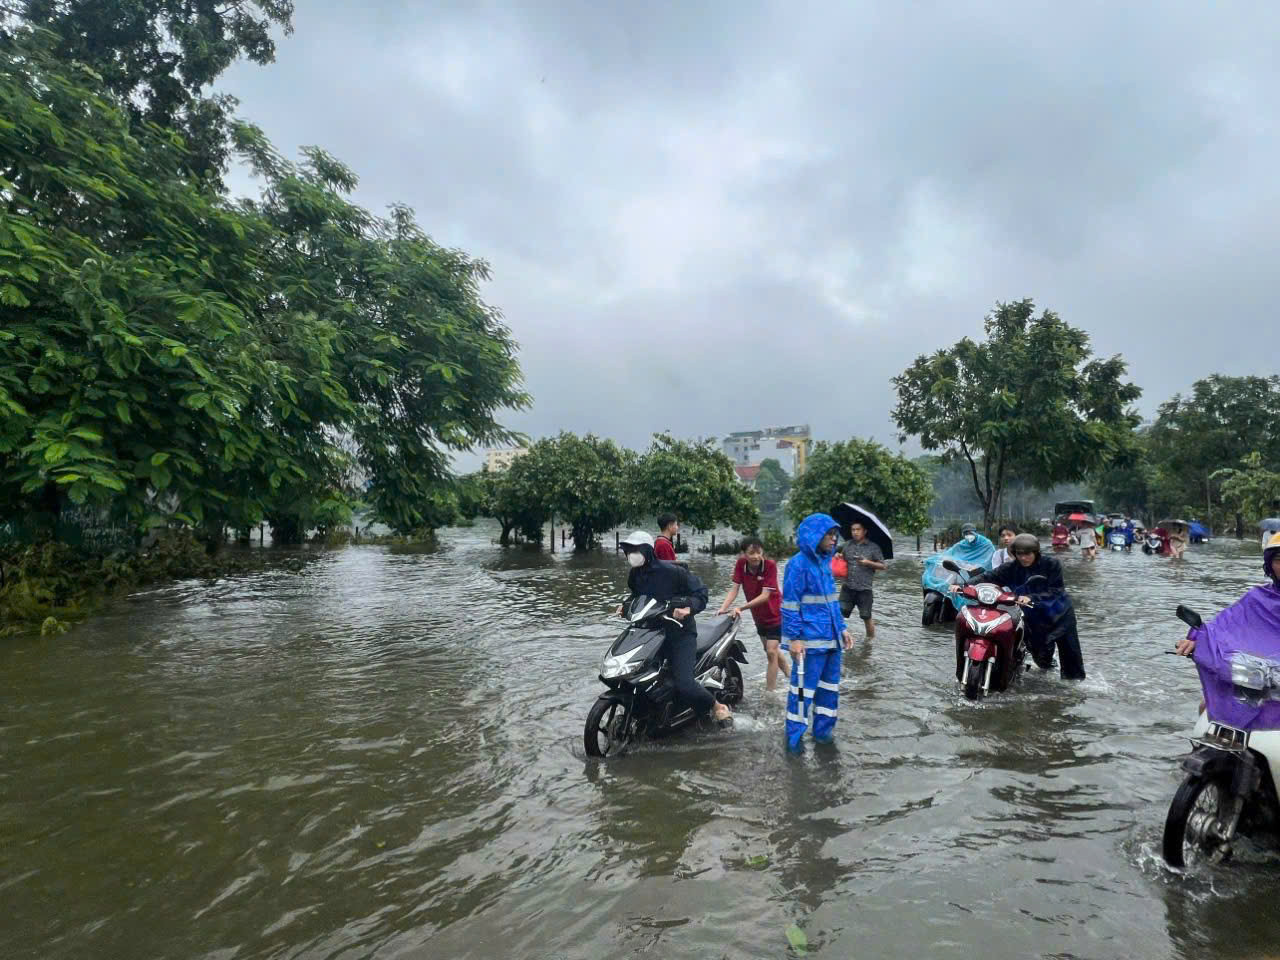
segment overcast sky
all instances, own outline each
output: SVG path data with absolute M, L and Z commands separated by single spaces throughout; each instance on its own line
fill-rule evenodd
M 1097 354 L 1123 353 L 1144 393 L 1143 413 L 1206 373 L 1273 373 L 1278 368 L 1272 279 L 1280 273 L 1280 139 L 1278 131 L 1280 5 L 1151 1 L 1118 13 L 1110 3 L 454 3 L 300 0 L 293 36 L 281 39 L 274 66 L 238 65 L 219 84 L 285 153 L 316 143 L 350 164 L 362 178 L 358 199 L 373 210 L 406 201 L 435 240 L 489 260 L 495 276 L 485 293 L 513 328 L 534 407 L 507 420 L 530 435 L 593 431 L 639 447 L 658 428 L 689 436 L 807 420 L 819 438 L 874 437 L 895 446 L 890 379 L 919 354 L 978 333 L 994 301 L 1031 297 L 1091 333 Z

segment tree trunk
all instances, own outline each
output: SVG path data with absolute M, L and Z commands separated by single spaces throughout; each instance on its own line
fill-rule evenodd
M 1237 512 L 1235 516 L 1236 535 L 1237 539 L 1244 539 L 1244 525 L 1243 516 Z
M 502 526 L 499 542 L 500 546 L 505 547 L 510 546 L 510 535 L 513 528 L 513 524 L 505 521 L 500 521 Z

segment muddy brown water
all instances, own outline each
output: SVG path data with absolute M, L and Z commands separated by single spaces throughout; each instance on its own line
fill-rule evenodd
M 581 731 L 626 570 L 615 554 L 551 555 L 496 548 L 485 526 L 449 532 L 431 552 L 356 546 L 312 558 L 302 570 L 173 585 L 135 595 L 57 640 L 21 639 L 0 644 L 0 956 L 8 958 L 419 958 L 788 957 L 788 926 L 803 930 L 810 957 L 1254 957 L 1270 953 L 1280 934 L 1280 863 L 1262 854 L 1216 869 L 1173 874 L 1158 859 L 1159 835 L 1200 693 L 1188 662 L 1162 654 L 1184 631 L 1171 612 L 1182 601 L 1209 613 L 1262 579 L 1257 543 L 1217 542 L 1193 548 L 1182 563 L 1135 554 L 1065 559 L 1091 678 L 1079 686 L 1033 671 L 1018 690 L 975 707 L 957 694 L 948 632 L 918 626 L 920 560 L 906 543 L 875 591 L 880 635 L 846 657 L 836 746 L 785 753 L 782 701 L 763 695 L 763 664 L 750 626 L 747 695 L 734 730 L 693 732 L 600 765 L 582 757 Z M 717 602 L 727 585 L 732 561 L 693 560 Z

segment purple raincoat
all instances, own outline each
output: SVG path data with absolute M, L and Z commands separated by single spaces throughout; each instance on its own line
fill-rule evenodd
M 1220 612 L 1213 620 L 1189 632 L 1188 636 L 1197 642 L 1192 657 L 1198 668 L 1210 718 L 1241 729 L 1280 729 L 1280 699 L 1269 699 L 1268 694 L 1280 696 L 1280 690 L 1248 691 L 1254 695 L 1263 697 L 1259 703 L 1249 704 L 1232 682 L 1232 662 L 1267 669 L 1269 660 L 1275 682 L 1280 683 L 1280 586 L 1271 583 L 1252 589 L 1234 604 Z

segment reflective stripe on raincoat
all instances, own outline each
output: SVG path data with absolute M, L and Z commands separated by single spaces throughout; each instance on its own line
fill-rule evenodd
M 839 592 L 829 568 L 830 555 L 819 556 L 817 548 L 828 532 L 838 527 L 833 518 L 825 514 L 812 514 L 801 522 L 796 532 L 796 543 L 799 549 L 786 565 L 782 594 L 782 649 L 788 650 L 791 639 L 802 639 L 809 650 L 833 649 L 839 646 L 846 625 L 839 607 Z

